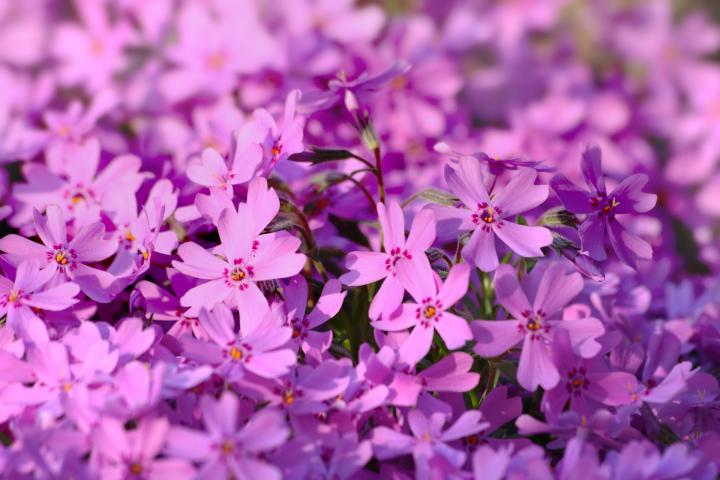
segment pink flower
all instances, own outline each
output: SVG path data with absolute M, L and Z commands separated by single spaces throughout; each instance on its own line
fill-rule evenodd
M 442 413 L 436 412 L 427 416 L 419 410 L 411 410 L 407 415 L 407 420 L 412 436 L 400 433 L 383 426 L 374 429 L 372 435 L 373 450 L 377 459 L 384 460 L 402 455 L 412 454 L 415 461 L 416 478 L 439 478 L 456 473 L 465 463 L 466 454 L 449 446 L 447 443 L 477 433 L 488 426 L 487 422 L 482 422 L 480 412 L 476 410 L 466 411 L 450 426 L 446 430 L 442 430 L 446 419 Z
M 249 193 L 248 204 L 239 204 L 237 212 L 229 208 L 224 210 L 220 216 L 217 226 L 221 241 L 219 249 L 225 258 L 219 258 L 193 242 L 183 243 L 177 251 L 183 262 L 174 261 L 173 266 L 181 272 L 192 277 L 209 280 L 189 290 L 181 299 L 181 305 L 191 307 L 191 314 L 195 314 L 203 307 L 211 309 L 220 302 L 235 301 L 240 313 L 242 331 L 249 331 L 270 308 L 267 301 L 256 282 L 289 277 L 298 273 L 306 262 L 306 256 L 296 252 L 301 241 L 286 232 L 259 235 L 277 213 L 279 209 L 279 202 L 275 192 L 269 189 L 269 203 L 255 204 Z M 254 192 L 266 182 L 259 178 L 250 188 Z M 253 211 L 250 204 L 256 207 Z
M 530 277 L 524 290 L 529 291 L 536 290 L 532 306 L 517 279 L 517 272 L 510 265 L 501 265 L 496 271 L 494 282 L 498 302 L 512 315 L 513 320 L 476 321 L 473 326 L 476 342 L 474 349 L 480 356 L 491 357 L 499 356 L 518 343 L 523 342 L 517 376 L 519 384 L 533 392 L 539 385 L 547 390 L 556 386 L 560 380 L 560 375 L 551 355 L 556 329 L 563 329 L 568 333 L 573 351 L 584 358 L 591 358 L 599 352 L 601 346 L 596 340 L 605 330 L 602 323 L 593 317 L 571 320 L 559 320 L 555 315 L 583 289 L 583 280 L 579 273 L 565 274 L 562 264 L 555 263 L 549 266 L 539 279 L 539 273 L 535 272 Z
M 127 478 L 160 479 L 169 478 L 182 480 L 195 478 L 195 470 L 190 462 L 184 460 L 172 458 L 156 458 L 161 452 L 166 442 L 170 441 L 171 426 L 166 418 L 145 418 L 140 421 L 136 429 L 127 432 L 123 426 L 123 422 L 110 417 L 104 417 L 92 433 L 93 461 L 97 463 L 100 475 L 104 478 Z
M 433 243 L 436 235 L 434 214 L 430 210 L 424 209 L 417 214 L 412 224 L 409 235 L 405 238 L 405 220 L 400 206 L 396 201 L 391 201 L 388 208 L 382 203 L 377 203 L 377 211 L 383 235 L 384 252 L 369 252 L 357 251 L 349 253 L 347 263 L 350 271 L 339 278 L 347 286 L 364 285 L 385 279 L 375 296 L 370 306 L 369 315 L 371 319 L 376 320 L 382 315 L 390 315 L 401 304 L 404 290 L 408 288 L 397 275 L 398 263 L 413 263 L 419 271 L 431 271 L 430 265 L 425 252 Z
M 225 392 L 218 400 L 205 395 L 200 402 L 205 431 L 199 431 L 179 426 L 171 427 L 166 452 L 173 456 L 202 463 L 199 473 L 199 478 L 226 478 L 231 475 L 237 478 L 280 479 L 282 474 L 278 468 L 265 462 L 260 457 L 266 452 L 283 444 L 290 434 L 282 414 L 273 408 L 265 408 L 255 413 L 239 430 L 239 401 L 233 393 Z
M 235 320 L 231 311 L 223 304 L 218 304 L 212 312 L 202 309 L 200 313 L 200 321 L 211 342 L 206 342 L 187 336 L 181 338 L 185 351 L 185 355 L 189 358 L 215 366 L 217 373 L 230 381 L 234 381 L 243 377 L 246 371 L 264 378 L 275 378 L 286 374 L 296 362 L 296 354 L 286 346 L 292 335 L 292 329 L 280 325 L 279 319 L 269 313 L 251 330 L 239 335 L 235 332 Z
M 58 206 L 52 205 L 47 208 L 45 217 L 35 210 L 35 228 L 43 244 L 39 244 L 18 235 L 11 234 L 0 239 L 0 250 L 6 252 L 5 258 L 12 264 L 17 265 L 24 260 L 35 260 L 41 265 L 48 265 L 44 268 L 52 273 L 52 277 L 58 281 L 69 279 L 76 283 L 87 296 L 98 302 L 109 302 L 115 293 L 115 277 L 109 273 L 86 265 L 103 260 L 114 254 L 117 249 L 117 241 L 105 239 L 105 227 L 99 222 L 82 227 L 70 241 L 68 237 L 64 215 Z
M 463 258 L 485 272 L 494 271 L 499 265 L 495 244 L 496 236 L 514 252 L 522 257 L 543 257 L 541 248 L 552 244 L 552 234 L 547 228 L 517 224 L 509 220 L 513 216 L 536 207 L 543 203 L 548 197 L 548 186 L 534 184 L 537 174 L 535 170 L 522 167 L 502 190 L 489 193 L 484 184 L 479 159 L 469 156 L 462 156 L 456 168 L 448 166 L 445 170 L 445 178 L 452 191 L 460 198 L 465 208 L 451 210 L 447 208 L 438 209 L 443 215 L 456 220 L 455 229 L 472 232 L 471 237 L 462 249 Z
M 13 216 L 13 222 L 18 223 L 29 221 L 32 207 L 43 210 L 49 205 L 55 204 L 61 207 L 67 216 L 75 220 L 76 225 L 84 225 L 99 220 L 102 212 L 112 218 L 117 210 L 122 204 L 117 198 L 123 198 L 125 202 L 135 204 L 134 195 L 147 175 L 140 174 L 141 159 L 133 155 L 122 155 L 115 158 L 102 171 L 98 172 L 101 151 L 99 141 L 93 137 L 80 144 L 67 148 L 64 163 L 55 162 L 52 170 L 42 164 L 28 163 L 23 166 L 23 173 L 28 182 L 15 185 L 13 193 L 18 200 L 26 205 L 25 210 Z
M 313 310 L 306 314 L 306 307 L 308 300 L 308 285 L 304 277 L 299 275 L 292 278 L 283 289 L 284 305 L 279 307 L 284 309 L 285 325 L 292 327 L 292 339 L 306 355 L 312 354 L 319 360 L 321 356 L 330 346 L 333 335 L 332 330 L 322 331 L 314 331 L 314 329 L 324 324 L 339 312 L 347 292 L 341 291 L 341 285 L 339 281 L 334 279 L 330 280 L 325 284 Z
M 53 54 L 60 62 L 59 75 L 62 82 L 67 85 L 81 84 L 93 92 L 99 91 L 111 83 L 114 75 L 120 73 L 128 61 L 125 54 L 125 49 L 134 40 L 134 33 L 129 24 L 121 21 L 111 25 L 108 17 L 105 4 L 86 0 L 75 0 L 74 4 L 82 20 L 82 26 L 68 23 L 60 26 L 51 45 Z
M 466 264 L 459 264 L 452 267 L 445 282 L 441 283 L 440 279 L 432 270 L 420 271 L 408 262 L 397 266 L 399 280 L 406 285 L 416 303 L 404 303 L 397 313 L 389 317 L 372 322 L 373 327 L 389 331 L 395 331 L 414 327 L 409 337 L 402 345 L 399 351 L 401 358 L 409 365 L 414 365 L 429 352 L 436 329 L 447 347 L 452 350 L 460 348 L 468 341 L 472 339 L 472 332 L 466 320 L 448 311 L 451 307 L 463 297 L 467 291 L 470 272 L 470 267 Z
M 48 283 L 55 275 L 55 268 L 51 265 L 41 270 L 38 260 L 32 259 L 21 262 L 18 266 L 14 282 L 0 275 L 0 316 L 7 316 L 8 325 L 17 332 L 23 333 L 27 323 L 37 319 L 39 310 L 61 311 L 72 306 L 78 301 L 75 297 L 80 291 L 77 285 L 71 282 L 62 283 L 43 291 L 39 290 Z

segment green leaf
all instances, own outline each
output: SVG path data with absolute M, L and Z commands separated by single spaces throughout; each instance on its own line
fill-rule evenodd
M 448 192 L 439 189 L 431 188 L 427 188 L 418 193 L 419 198 L 435 204 L 446 206 L 453 206 L 460 200 L 452 194 Z
M 350 151 L 342 149 L 324 149 L 315 147 L 311 147 L 309 151 L 302 152 L 290 155 L 288 159 L 295 162 L 318 164 L 348 159 L 355 157 Z

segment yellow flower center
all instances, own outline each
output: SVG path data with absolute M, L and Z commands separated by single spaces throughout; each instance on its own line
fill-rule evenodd
M 295 402 L 294 401 L 294 396 L 292 390 L 288 390 L 284 392 L 283 399 L 284 404 L 289 405 L 290 405 Z
M 528 330 L 532 331 L 536 331 L 540 330 L 541 326 L 540 320 L 532 319 L 528 321 L 527 326 Z
M 246 273 L 241 269 L 237 269 L 232 272 L 231 277 L 233 281 L 239 281 L 243 280 L 246 276 Z
M 242 350 L 238 349 L 237 347 L 233 346 L 230 350 L 229 354 L 232 359 L 236 361 L 238 361 L 242 359 L 243 358 L 243 354 Z
M 143 466 L 139 463 L 135 462 L 131 464 L 129 469 L 132 474 L 134 475 L 138 475 L 142 474 L 143 470 Z
M 214 52 L 207 57 L 206 62 L 207 67 L 212 70 L 218 70 L 222 68 L 226 62 L 226 58 L 224 54 L 219 52 Z
M 65 252 L 61 251 L 57 252 L 55 256 L 55 260 L 58 264 L 63 265 L 67 265 L 69 261 L 67 257 Z
M 233 452 L 234 446 L 231 440 L 226 440 L 222 443 L 221 447 L 221 450 L 224 455 L 229 455 Z
M 8 301 L 13 303 L 17 301 L 20 297 L 20 292 L 17 290 L 11 290 L 9 295 L 8 297 Z
M 434 317 L 436 315 L 437 311 L 436 307 L 435 307 L 431 305 L 425 308 L 423 313 L 425 317 L 429 319 Z

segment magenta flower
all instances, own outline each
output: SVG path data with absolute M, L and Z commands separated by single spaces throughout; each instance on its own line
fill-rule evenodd
M 21 202 L 27 205 L 26 210 L 18 213 L 12 220 L 16 222 L 26 221 L 31 217 L 30 208 L 42 210 L 53 204 L 60 206 L 69 219 L 73 218 L 78 227 L 99 220 L 102 211 L 112 218 L 117 209 L 124 207 L 123 201 L 135 204 L 134 195 L 146 177 L 140 173 L 141 159 L 133 155 L 122 155 L 115 158 L 102 171 L 98 171 L 101 153 L 99 141 L 93 137 L 80 144 L 72 146 L 62 158 L 65 162 L 58 165 L 52 170 L 42 164 L 28 163 L 23 166 L 23 173 L 28 183 L 19 183 L 14 187 L 13 194 Z
M 296 253 L 301 241 L 286 232 L 257 236 L 276 214 L 280 203 L 264 205 L 253 211 L 248 204 L 240 204 L 236 213 L 231 209 L 223 210 L 217 225 L 221 241 L 220 251 L 224 254 L 224 259 L 212 254 L 194 242 L 183 243 L 177 251 L 183 261 L 173 261 L 173 266 L 179 271 L 192 277 L 209 280 L 189 290 L 181 299 L 181 305 L 189 307 L 193 316 L 203 307 L 211 309 L 220 302 L 234 301 L 240 313 L 242 331 L 251 329 L 269 309 L 268 301 L 258 287 L 256 282 L 293 276 L 301 270 L 306 260 L 305 255 Z
M 260 394 L 257 401 L 268 401 L 270 405 L 275 406 L 285 411 L 293 418 L 299 416 L 324 413 L 330 408 L 329 400 L 334 399 L 343 393 L 349 385 L 350 379 L 349 375 L 351 367 L 343 362 L 327 359 L 314 368 L 308 365 L 298 366 L 295 372 L 285 377 L 273 380 L 264 385 L 254 385 L 252 389 L 257 389 Z M 245 390 L 249 385 L 241 385 Z
M 134 40 L 134 33 L 128 23 L 124 21 L 113 24 L 108 17 L 105 4 L 76 0 L 74 4 L 82 21 L 82 26 L 74 24 L 64 24 L 59 27 L 51 44 L 53 54 L 60 62 L 59 76 L 62 82 L 68 85 L 82 85 L 93 91 L 97 91 L 111 83 L 112 77 L 123 69 L 128 61 L 124 49 Z
M 372 435 L 372 440 L 375 456 L 382 460 L 412 453 L 415 461 L 416 478 L 431 478 L 435 475 L 453 475 L 465 462 L 466 456 L 464 452 L 451 448 L 447 443 L 476 433 L 488 425 L 482 421 L 480 411 L 466 411 L 447 429 L 443 431 L 443 426 L 446 420 L 444 416 L 438 412 L 432 414 L 428 417 L 419 410 L 411 410 L 407 415 L 407 420 L 412 435 L 403 434 L 383 426 L 375 428 Z
M 498 480 L 507 479 L 552 480 L 554 477 L 542 449 L 535 445 L 516 450 L 511 444 L 494 450 L 491 446 L 483 446 L 476 451 L 472 459 L 475 480 Z
M 327 281 L 312 311 L 305 314 L 308 298 L 308 289 L 307 282 L 304 277 L 299 275 L 292 278 L 283 289 L 285 325 L 292 328 L 292 339 L 306 355 L 313 354 L 319 359 L 321 354 L 329 348 L 332 341 L 332 330 L 322 331 L 314 331 L 314 329 L 324 324 L 338 313 L 341 308 L 347 292 L 341 291 L 341 285 L 339 281 L 334 279 Z
M 218 400 L 205 395 L 200 401 L 201 413 L 205 431 L 199 431 L 180 426 L 171 427 L 165 452 L 174 457 L 202 463 L 198 474 L 200 478 L 226 478 L 230 475 L 240 479 L 247 478 L 280 479 L 282 474 L 278 468 L 265 462 L 261 456 L 268 451 L 283 444 L 290 434 L 282 414 L 273 408 L 265 408 L 252 415 L 244 426 L 239 425 L 240 406 L 237 397 L 230 392 L 225 392 Z
M 206 340 L 208 336 L 200 322 L 199 318 L 186 315 L 187 308 L 182 307 L 178 298 L 154 283 L 147 281 L 141 281 L 136 285 L 136 290 L 142 297 L 145 313 L 155 321 L 164 322 L 173 322 L 167 333 L 179 338 L 186 334 L 190 334 L 200 339 Z M 170 281 L 174 291 L 180 296 L 194 285 L 183 275 L 174 270 L 170 270 L 175 273 L 169 273 Z
M 18 235 L 11 234 L 0 239 L 0 250 L 6 252 L 5 258 L 12 264 L 16 265 L 25 260 L 35 260 L 41 265 L 47 265 L 54 274 L 52 278 L 59 282 L 68 279 L 76 283 L 87 296 L 98 302 L 109 302 L 114 295 L 115 277 L 109 273 L 86 265 L 103 260 L 114 254 L 117 249 L 117 241 L 105 239 L 105 229 L 102 223 L 94 223 L 81 228 L 69 242 L 64 216 L 59 207 L 52 205 L 47 208 L 45 216 L 41 216 L 39 212 L 35 211 L 35 228 L 43 244 L 39 244 Z
M 286 160 L 291 154 L 302 152 L 304 148 L 303 143 L 303 133 L 304 121 L 296 115 L 296 108 L 301 95 L 299 90 L 293 90 L 287 96 L 281 121 L 278 123 L 266 109 L 259 109 L 254 112 L 255 126 L 263 152 L 263 171 L 267 174 L 281 161 Z
M 466 263 L 453 266 L 449 272 L 445 283 L 441 283 L 439 277 L 431 270 L 423 271 L 413 268 L 413 264 L 404 262 L 397 267 L 399 280 L 406 285 L 416 303 L 404 303 L 396 314 L 373 322 L 373 327 L 389 331 L 396 331 L 414 327 L 410 335 L 400 348 L 399 355 L 409 365 L 414 365 L 424 357 L 430 349 L 435 331 L 437 331 L 449 349 L 453 350 L 463 347 L 467 341 L 472 340 L 472 333 L 467 320 L 447 311 L 467 293 L 470 269 Z
M 656 205 L 657 195 L 641 192 L 648 179 L 647 175 L 639 174 L 628 176 L 611 192 L 607 193 L 601 165 L 601 150 L 597 147 L 590 147 L 583 153 L 582 170 L 589 191 L 583 190 L 573 184 L 565 177 L 559 174 L 553 178 L 551 184 L 565 206 L 570 212 L 588 215 L 579 228 L 583 248 L 593 259 L 601 261 L 606 259 L 605 238 L 607 237 L 618 259 L 636 269 L 638 259 L 652 259 L 652 249 L 649 244 L 626 229 L 616 216 L 620 215 L 646 213 Z
M 181 338 L 187 358 L 214 366 L 218 374 L 231 381 L 242 378 L 247 371 L 264 378 L 275 378 L 286 374 L 296 362 L 296 354 L 285 346 L 292 336 L 292 329 L 279 325 L 279 319 L 268 313 L 251 331 L 244 332 L 240 337 L 235 331 L 234 326 L 235 320 L 231 311 L 224 304 L 218 304 L 213 311 L 200 310 L 200 322 L 212 342 L 206 342 L 187 336 Z
M 543 203 L 548 195 L 548 187 L 544 185 L 535 185 L 536 171 L 528 168 L 520 168 L 507 185 L 498 192 L 493 190 L 490 195 L 484 184 L 479 161 L 476 157 L 463 156 L 456 167 L 447 166 L 445 170 L 445 178 L 452 191 L 460 198 L 466 208 L 452 211 L 442 209 L 445 214 L 460 221 L 457 227 L 460 231 L 468 231 L 473 233 L 462 251 L 463 258 L 485 272 L 494 271 L 499 265 L 495 244 L 495 235 L 514 252 L 522 257 L 543 257 L 541 248 L 552 244 L 552 233 L 544 227 L 520 225 L 509 220 L 513 216 L 536 207 Z
M 73 282 L 62 283 L 43 291 L 40 290 L 55 276 L 55 267 L 49 266 L 41 270 L 37 260 L 33 259 L 21 262 L 18 266 L 14 282 L 0 275 L 0 316 L 7 316 L 8 325 L 17 332 L 23 332 L 24 324 L 38 317 L 38 310 L 60 311 L 70 307 L 79 301 L 74 297 L 81 291 Z
M 249 144 L 244 146 L 235 146 L 232 153 L 232 164 L 229 168 L 226 161 L 218 151 L 212 148 L 205 148 L 202 152 L 200 161 L 188 165 L 187 175 L 190 180 L 200 185 L 219 189 L 231 194 L 233 186 L 247 182 L 251 180 L 262 160 L 262 148 L 256 144 Z
M 583 278 L 577 273 L 566 275 L 563 266 L 557 263 L 549 266 L 534 287 L 526 286 L 526 291 L 536 288 L 532 306 L 517 279 L 517 272 L 510 265 L 502 265 L 496 271 L 494 282 L 498 302 L 512 315 L 513 320 L 476 321 L 473 326 L 476 342 L 474 349 L 480 356 L 491 357 L 499 356 L 518 343 L 523 342 L 517 375 L 518 383 L 532 392 L 539 386 L 549 390 L 560 382 L 560 373 L 552 357 L 555 329 L 563 329 L 568 333 L 573 351 L 584 358 L 591 358 L 599 352 L 601 345 L 594 340 L 605 332 L 602 323 L 593 317 L 573 320 L 559 320 L 555 315 L 583 289 Z M 537 282 L 539 273 L 534 272 L 529 279 Z
M 383 234 L 383 244 L 385 252 L 372 252 L 354 251 L 349 254 L 347 265 L 350 271 L 339 278 L 347 286 L 365 285 L 385 278 L 370 306 L 369 315 L 372 320 L 378 319 L 382 315 L 389 315 L 401 304 L 404 290 L 407 286 L 397 276 L 397 267 L 399 263 L 411 263 L 417 265 L 418 271 L 431 271 L 425 251 L 435 241 L 435 219 L 433 213 L 426 209 L 421 210 L 414 219 L 407 240 L 405 236 L 405 223 L 402 209 L 397 202 L 391 201 L 388 208 L 382 203 L 377 203 L 377 211 Z
M 185 460 L 172 458 L 155 458 L 162 453 L 163 446 L 170 440 L 171 426 L 166 418 L 146 418 L 140 421 L 136 429 L 129 431 L 125 430 L 121 421 L 106 416 L 92 433 L 93 461 L 97 464 L 100 475 L 104 478 L 161 479 L 165 478 L 182 479 L 190 479 L 195 478 L 196 473 L 191 463 Z
M 558 367 L 561 379 L 557 386 L 546 391 L 543 397 L 543 409 L 547 415 L 557 415 L 563 410 L 568 402 L 571 410 L 575 411 L 582 415 L 589 416 L 603 405 L 615 407 L 632 403 L 636 397 L 638 382 L 635 376 L 629 373 L 620 371 L 612 371 L 600 356 L 588 359 L 580 358 L 575 355 L 570 344 L 570 339 L 565 331 L 559 331 L 555 334 L 553 346 L 554 362 Z

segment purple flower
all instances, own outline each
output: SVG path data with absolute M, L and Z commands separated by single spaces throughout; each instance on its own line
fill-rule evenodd
M 601 150 L 597 147 L 590 147 L 583 154 L 582 167 L 583 175 L 589 190 L 582 190 L 560 174 L 553 178 L 551 184 L 565 206 L 570 212 L 588 215 L 579 228 L 583 248 L 593 259 L 601 261 L 606 259 L 605 244 L 606 235 L 619 260 L 636 269 L 638 259 L 649 260 L 652 256 L 652 249 L 646 242 L 628 231 L 618 219 L 617 215 L 644 213 L 650 210 L 656 205 L 657 195 L 644 193 L 641 190 L 648 180 L 648 176 L 641 174 L 632 175 L 624 179 L 612 192 L 607 193 L 601 166 Z
M 494 282 L 498 302 L 512 315 L 513 320 L 476 321 L 473 326 L 477 343 L 474 348 L 475 352 L 486 357 L 499 356 L 518 343 L 523 342 L 517 375 L 519 384 L 532 392 L 539 386 L 549 390 L 560 382 L 560 374 L 552 356 L 556 328 L 568 332 L 573 351 L 584 358 L 591 358 L 599 352 L 601 345 L 594 340 L 605 332 L 602 323 L 593 317 L 573 320 L 559 320 L 555 315 L 583 289 L 582 277 L 577 273 L 565 275 L 563 265 L 555 263 L 546 269 L 540 279 L 535 271 L 527 283 L 525 291 L 535 290 L 532 306 L 517 279 L 517 272 L 509 265 L 501 265 L 496 272 Z M 528 283 L 535 280 L 534 287 Z
M 283 289 L 284 304 L 279 308 L 284 308 L 285 324 L 292 328 L 292 339 L 306 355 L 315 355 L 319 360 L 321 356 L 330 346 L 333 337 L 332 330 L 324 331 L 315 331 L 314 329 L 324 324 L 339 312 L 347 292 L 341 291 L 341 283 L 334 279 L 327 281 L 312 311 L 306 314 L 306 307 L 308 299 L 308 284 L 303 276 L 294 276 Z
M 161 452 L 165 444 L 169 439 L 170 425 L 166 418 L 147 418 L 140 421 L 136 429 L 131 431 L 126 431 L 121 421 L 108 417 L 103 419 L 93 432 L 92 436 L 93 444 L 93 460 L 97 465 L 100 475 L 104 478 L 160 479 L 167 478 L 188 479 L 195 478 L 196 473 L 191 463 L 184 460 L 172 458 L 156 458 Z
M 48 266 L 41 270 L 39 262 L 35 259 L 20 262 L 17 269 L 14 282 L 0 275 L 0 316 L 7 316 L 7 324 L 17 332 L 25 333 L 26 324 L 38 318 L 38 311 L 48 310 L 53 311 L 61 311 L 77 303 L 76 296 L 80 290 L 77 285 L 71 282 L 62 283 L 45 290 L 40 290 L 56 275 L 54 266 Z
M 542 449 L 533 445 L 516 451 L 511 444 L 495 450 L 488 446 L 483 446 L 476 451 L 472 459 L 475 480 L 494 480 L 511 479 L 550 480 L 554 478 Z
M 397 266 L 401 263 L 411 263 L 417 265 L 420 271 L 430 271 L 430 266 L 425 252 L 435 240 L 435 215 L 428 209 L 421 210 L 414 219 L 407 240 L 405 236 L 405 222 L 401 206 L 392 200 L 387 208 L 382 202 L 377 204 L 378 215 L 383 234 L 383 244 L 385 252 L 372 252 L 354 251 L 349 254 L 347 264 L 350 271 L 339 278 L 347 286 L 364 285 L 385 279 L 374 297 L 369 310 L 369 317 L 374 320 L 381 316 L 392 314 L 402 301 L 403 292 L 406 287 L 398 277 Z
M 629 373 L 620 371 L 612 371 L 600 356 L 589 359 L 577 357 L 573 351 L 568 334 L 564 331 L 557 331 L 554 338 L 553 349 L 554 362 L 560 374 L 560 381 L 555 387 L 546 391 L 543 397 L 543 409 L 547 415 L 556 415 L 564 409 L 565 405 L 569 402 L 570 409 L 588 417 L 602 405 L 615 407 L 632 403 L 636 397 L 636 391 L 638 382 L 635 376 Z
M 412 435 L 404 434 L 383 426 L 374 429 L 372 435 L 372 442 L 375 455 L 378 459 L 383 460 L 403 455 L 412 454 L 415 460 L 416 478 L 430 478 L 434 475 L 443 474 L 447 475 L 454 474 L 465 462 L 466 456 L 464 452 L 451 448 L 447 443 L 478 432 L 488 425 L 481 420 L 481 414 L 477 411 L 465 411 L 451 426 L 444 430 L 445 417 L 440 413 L 433 413 L 428 417 L 419 410 L 411 410 L 407 415 L 407 421 Z
M 205 431 L 200 431 L 180 426 L 173 426 L 170 430 L 165 451 L 172 456 L 202 463 L 198 475 L 202 478 L 226 478 L 230 476 L 241 478 L 281 479 L 281 473 L 278 468 L 262 460 L 261 456 L 270 450 L 283 444 L 288 437 L 290 432 L 281 413 L 273 408 L 265 408 L 252 415 L 243 426 L 239 424 L 240 405 L 236 396 L 230 392 L 225 392 L 218 400 L 205 395 L 199 403 Z
M 473 232 L 462 251 L 463 258 L 480 269 L 487 272 L 495 270 L 499 264 L 495 243 L 495 235 L 514 252 L 523 257 L 543 257 L 541 248 L 552 244 L 552 236 L 548 228 L 520 225 L 509 220 L 512 216 L 537 207 L 545 201 L 548 195 L 548 186 L 534 184 L 537 174 L 533 169 L 521 168 L 504 188 L 498 192 L 493 190 L 491 196 L 485 186 L 478 158 L 465 156 L 461 158 L 457 167 L 446 166 L 445 171 L 445 178 L 452 191 L 460 198 L 465 208 L 455 209 L 440 209 L 442 217 L 448 217 L 456 221 L 455 227 L 460 231 Z

